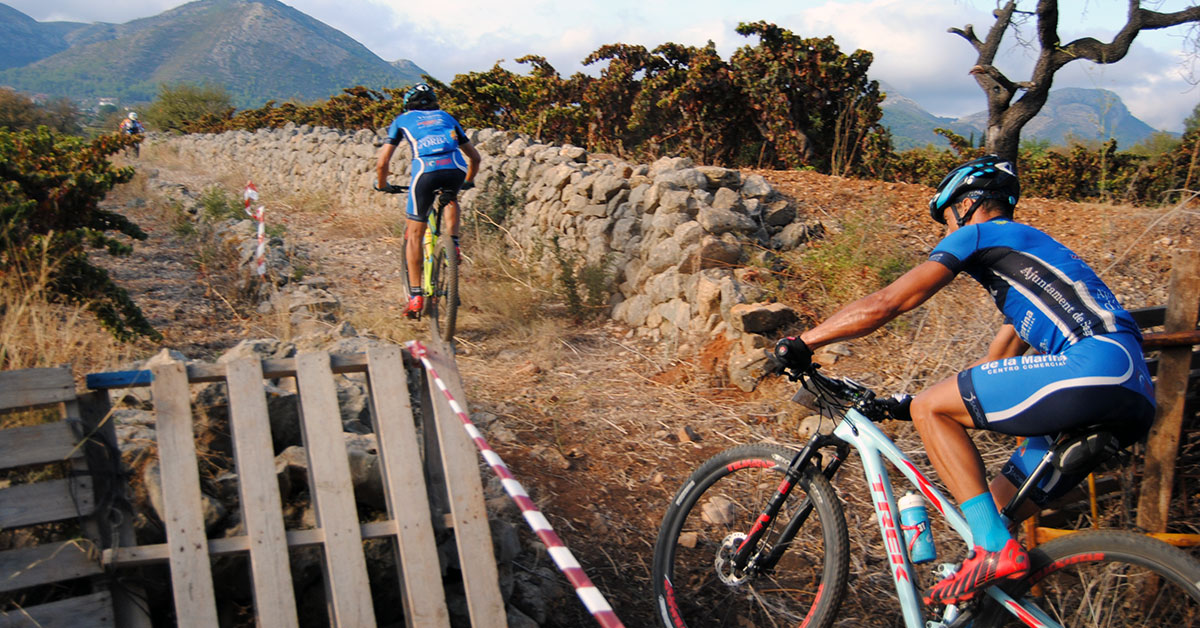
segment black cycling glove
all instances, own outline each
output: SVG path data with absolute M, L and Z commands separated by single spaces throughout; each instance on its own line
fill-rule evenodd
M 780 340 L 775 344 L 774 351 L 775 358 L 786 367 L 798 370 L 805 370 L 811 367 L 813 352 L 799 337 L 787 337 Z
M 400 187 L 389 183 L 381 187 L 376 184 L 373 185 L 373 189 L 377 191 L 392 194 L 398 193 L 402 191 Z
M 896 393 L 892 397 L 886 398 L 880 400 L 881 405 L 888 411 L 889 418 L 902 421 L 912 421 L 910 408 L 912 400 L 910 395 L 903 393 Z
M 475 187 L 475 183 L 472 181 L 464 181 L 464 183 L 460 186 L 460 190 L 467 190 L 471 189 Z

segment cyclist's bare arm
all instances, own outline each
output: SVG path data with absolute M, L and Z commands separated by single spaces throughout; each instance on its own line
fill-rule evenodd
M 377 172 L 377 187 L 382 189 L 387 187 L 387 178 L 389 174 L 389 162 L 396 148 L 395 144 L 385 143 L 379 153 L 376 170 Z
M 470 142 L 459 145 L 459 147 L 466 157 L 468 161 L 468 169 L 465 178 L 465 182 L 472 182 L 478 171 L 481 161 L 481 156 L 477 149 Z
M 927 261 L 912 269 L 889 285 L 844 307 L 819 325 L 803 333 L 800 339 L 812 349 L 834 342 L 851 339 L 867 335 L 901 314 L 917 307 L 953 280 L 954 274 L 942 263 Z

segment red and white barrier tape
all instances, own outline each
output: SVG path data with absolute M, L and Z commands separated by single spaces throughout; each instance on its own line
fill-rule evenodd
M 252 182 L 248 182 L 243 194 L 244 202 L 244 211 L 253 219 L 257 220 L 257 246 L 255 256 L 255 271 L 260 276 L 265 275 L 266 269 L 265 251 L 266 247 L 265 235 L 264 206 L 258 206 L 253 212 L 250 208 L 252 201 L 257 201 L 259 197 L 257 189 Z
M 455 400 L 429 360 L 426 348 L 419 341 L 409 341 L 408 345 L 412 354 L 420 360 L 446 398 L 451 408 L 458 416 L 483 457 L 501 479 L 505 490 L 520 508 L 526 521 L 546 547 L 550 556 L 575 589 L 578 596 L 599 624 L 605 628 L 625 627 L 600 591 L 596 588 L 573 555 L 554 531 L 550 523 L 539 510 L 499 456 L 491 448 L 460 405 Z

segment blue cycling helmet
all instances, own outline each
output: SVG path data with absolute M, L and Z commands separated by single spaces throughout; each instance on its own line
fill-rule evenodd
M 403 100 L 405 110 L 429 110 L 436 109 L 438 105 L 436 96 L 432 88 L 427 83 L 419 83 L 410 88 L 404 95 Z
M 1020 184 L 1015 172 L 1014 164 L 995 155 L 988 155 L 960 165 L 947 174 L 939 185 L 935 194 L 929 203 L 931 217 L 940 224 L 947 224 L 944 215 L 946 207 L 950 206 L 959 227 L 967 223 L 980 201 L 987 199 L 997 199 L 1006 204 L 1010 209 L 1015 207 L 1020 195 Z M 959 216 L 954 205 L 965 198 L 969 198 L 975 201 L 963 216 Z

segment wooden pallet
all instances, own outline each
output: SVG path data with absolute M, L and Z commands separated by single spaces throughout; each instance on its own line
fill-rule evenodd
M 400 347 L 386 345 L 355 356 L 310 352 L 285 360 L 240 359 L 224 364 L 186 365 L 176 361 L 161 363 L 146 372 L 110 374 L 89 377 L 89 386 L 100 388 L 149 386 L 155 403 L 167 543 L 106 549 L 87 562 L 91 573 L 114 572 L 156 563 L 169 565 L 178 626 L 217 627 L 218 621 L 210 561 L 213 556 L 248 555 L 259 627 L 298 626 L 288 555 L 291 547 L 320 547 L 331 625 L 368 628 L 376 625 L 362 540 L 391 539 L 396 556 L 407 627 L 449 628 L 449 617 L 433 532 L 450 526 L 454 530 L 473 627 L 506 626 L 476 453 L 457 419 L 427 381 L 425 403 L 425 466 L 409 397 L 408 378 Z M 191 407 L 190 384 L 223 381 L 228 388 L 232 442 L 246 534 L 233 538 L 206 539 Z M 286 530 L 274 464 L 264 379 L 295 378 L 302 412 L 302 430 L 318 527 L 307 530 Z M 386 520 L 359 523 L 337 399 L 334 373 L 366 373 L 387 504 Z M 435 356 L 440 372 L 457 374 L 443 347 Z M 83 562 L 76 551 L 66 556 L 76 563 Z M 83 625 L 69 622 L 42 625 Z
M 0 610 L 0 628 L 43 626 L 112 627 L 118 620 L 117 606 L 126 611 L 128 599 L 119 594 L 117 600 L 101 578 L 106 573 L 99 557 L 103 539 L 109 538 L 108 509 L 97 507 L 95 476 L 105 481 L 103 474 L 92 475 L 90 469 L 99 467 L 107 452 L 96 443 L 112 436 L 111 426 L 82 413 L 71 371 L 65 368 L 40 368 L 0 373 L 0 414 L 29 410 L 31 416 L 15 422 L 23 425 L 0 431 L 0 471 L 21 470 L 20 478 L 28 481 L 0 489 L 0 529 L 9 530 L 51 523 L 78 521 L 79 537 L 0 552 L 0 591 L 12 600 L 21 592 L 69 580 L 90 579 L 92 592 L 26 608 L 12 603 Z M 145 625 L 135 614 L 121 625 Z

